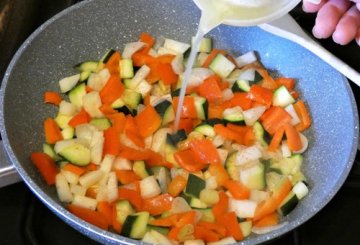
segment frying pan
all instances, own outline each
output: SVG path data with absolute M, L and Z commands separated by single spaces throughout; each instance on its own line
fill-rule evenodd
M 195 33 L 200 12 L 192 1 L 180 1 L 164 0 L 160 2 L 155 0 L 98 0 L 82 2 L 59 14 L 43 25 L 28 38 L 13 58 L 2 82 L 0 104 L 0 115 L 1 133 L 7 156 L 30 189 L 57 215 L 67 223 L 84 234 L 102 243 L 114 244 L 119 243 L 129 244 L 138 242 L 113 233 L 104 231 L 81 220 L 69 213 L 57 199 L 55 188 L 47 186 L 29 159 L 30 152 L 40 150 L 44 140 L 42 123 L 45 118 L 56 113 L 55 107 L 43 105 L 43 93 L 47 90 L 57 91 L 59 79 L 74 73 L 72 66 L 84 60 L 99 59 L 107 48 L 122 49 L 125 43 L 136 40 L 142 31 L 146 31 L 155 36 L 164 36 L 188 43 Z M 257 50 L 262 63 L 274 73 L 296 78 L 298 90 L 309 106 L 313 122 L 311 129 L 306 132 L 310 144 L 305 156 L 303 170 L 308 179 L 311 193 L 298 205 L 295 210 L 282 220 L 288 224 L 265 235 L 253 235 L 240 244 L 254 244 L 264 242 L 286 233 L 308 220 L 327 204 L 339 189 L 350 171 L 355 155 L 358 138 L 358 117 L 353 95 L 346 79 L 336 71 L 313 54 L 298 45 L 265 32 L 257 27 L 242 28 L 229 26 L 221 26 L 207 35 L 214 39 L 216 47 L 231 50 L 235 56 L 251 50 Z

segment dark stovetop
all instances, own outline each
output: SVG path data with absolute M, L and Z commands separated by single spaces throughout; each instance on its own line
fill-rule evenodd
M 45 207 L 29 190 L 23 183 L 19 183 L 0 189 L 0 245 L 28 245 L 67 244 L 71 245 L 92 244 L 99 244 L 84 236 L 66 224 Z M 300 227 L 276 240 L 269 243 L 276 245 L 280 244 L 297 245 L 340 244 L 360 244 L 360 236 L 358 227 L 360 227 L 360 213 L 358 209 L 360 205 L 360 155 L 358 154 L 357 159 L 351 172 L 344 185 L 330 203 L 314 217 Z M 0 82 L 7 66 L 12 56 L 23 41 L 36 27 L 61 10 L 77 2 L 76 0 L 27 0 L 25 5 L 23 0 L 0 0 Z M 326 48 L 357 70 L 360 70 L 360 49 L 354 42 L 344 47 L 335 44 L 330 40 L 323 40 L 319 42 Z M 314 20 L 314 15 L 304 14 L 299 7 L 290 13 L 306 31 L 310 32 Z M 360 99 L 360 89 L 351 84 L 359 107 Z

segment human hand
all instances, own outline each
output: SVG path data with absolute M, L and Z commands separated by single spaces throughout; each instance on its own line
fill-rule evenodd
M 303 10 L 309 13 L 313 13 L 317 12 L 317 15 L 315 25 L 313 29 L 313 34 L 315 37 L 320 39 L 325 38 L 332 36 L 333 40 L 338 44 L 345 45 L 349 43 L 355 39 L 360 47 L 360 0 L 303 0 Z M 317 5 L 316 2 L 320 2 Z

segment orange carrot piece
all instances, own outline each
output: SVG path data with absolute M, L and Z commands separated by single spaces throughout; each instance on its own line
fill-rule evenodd
M 99 109 L 105 116 L 114 114 L 119 113 L 116 110 L 111 107 L 111 105 L 106 104 L 102 104 L 99 108 Z
M 285 125 L 286 124 L 291 122 L 292 118 L 287 112 L 286 110 L 281 107 L 274 106 L 265 112 L 262 118 L 261 118 L 264 129 L 272 135 L 279 129 Z
M 139 147 L 144 148 L 145 146 L 144 138 L 142 138 L 136 131 L 136 133 L 132 131 L 128 130 L 126 131 L 125 132 L 126 136 L 136 145 Z
M 213 118 L 217 118 L 221 119 L 223 118 L 223 114 L 224 108 L 219 105 L 213 104 L 214 103 L 209 103 L 208 112 L 208 117 L 209 119 Z
M 212 61 L 219 53 L 224 55 L 227 53 L 223 50 L 215 49 L 213 49 L 210 53 L 206 60 L 205 61 L 203 65 L 204 68 L 208 68 L 208 67 Z
M 215 163 L 219 163 L 221 162 L 217 149 L 209 139 L 194 139 L 189 142 L 189 145 L 192 150 L 192 155 L 194 159 L 194 161 L 199 162 L 205 164 Z
M 179 121 L 178 130 L 184 129 L 187 132 L 185 133 L 189 133 L 193 130 L 194 126 L 194 123 L 192 119 L 188 118 L 181 118 Z M 171 123 L 170 128 L 173 129 L 174 129 L 174 123 L 175 122 Z
M 272 77 L 271 77 L 266 69 L 257 67 L 256 70 L 263 78 L 263 80 L 258 84 L 264 88 L 268 89 L 272 91 L 279 87 L 278 86 L 278 85 Z
M 115 51 L 111 56 L 107 62 L 106 61 L 105 68 L 107 68 L 109 70 L 110 74 L 117 76 L 118 76 L 120 72 L 120 68 L 119 64 L 121 57 L 120 53 L 117 51 Z
M 57 175 L 59 171 L 54 161 L 51 157 L 44 153 L 40 152 L 33 152 L 30 157 L 32 162 L 36 167 L 45 180 L 48 185 L 54 185 L 56 176 Z
M 150 219 L 149 224 L 156 226 L 167 227 L 175 226 L 181 215 L 182 214 L 173 214 L 164 218 L 154 219 L 156 220 L 151 220 Z
M 62 100 L 62 99 L 59 93 L 51 91 L 46 91 L 44 94 L 44 102 L 47 103 L 53 104 L 55 105 L 59 105 Z
M 235 199 L 248 199 L 250 196 L 250 190 L 239 181 L 233 180 L 227 180 L 224 185 L 230 192 Z
M 89 122 L 91 118 L 89 114 L 82 108 L 76 115 L 72 117 L 70 121 L 69 120 L 68 125 L 74 128 L 79 125 L 88 123 Z
M 277 213 L 275 212 L 266 216 L 259 220 L 254 223 L 254 227 L 260 227 L 273 226 L 279 223 L 279 218 Z
M 207 243 L 219 241 L 222 237 L 221 235 L 212 230 L 206 228 L 206 227 L 198 225 L 196 225 L 194 231 L 194 235 L 195 239 L 199 239 L 202 240 Z
M 295 151 L 297 151 L 301 149 L 302 148 L 302 144 L 299 132 L 297 131 L 295 127 L 290 124 L 285 124 L 285 127 L 284 127 L 288 145 L 290 150 Z
M 145 138 L 151 135 L 161 126 L 161 122 L 162 122 L 161 118 L 154 108 L 150 105 L 145 107 L 145 109 L 140 112 L 135 118 L 135 122 L 138 128 L 140 135 Z
M 214 124 L 214 129 L 215 133 L 225 138 L 226 139 L 237 142 L 237 143 L 242 144 L 243 142 L 242 138 L 240 134 L 232 130 L 225 126 L 220 124 L 216 124 L 215 126 Z
M 192 96 L 185 96 L 184 98 L 183 105 L 181 113 L 181 118 L 189 118 L 193 119 L 197 118 L 197 113 L 195 105 L 194 97 Z M 179 101 L 179 97 L 174 97 L 173 100 L 173 107 L 176 113 Z
M 228 196 L 222 191 L 220 192 L 219 193 L 219 202 L 215 204 L 212 208 L 212 212 L 214 215 L 216 220 L 227 212 L 228 206 Z
M 180 227 L 173 227 L 173 229 L 172 227 L 167 235 L 167 237 L 171 240 L 179 240 L 179 236 L 181 229 Z
M 212 76 L 204 80 L 202 84 L 198 87 L 198 91 L 199 95 L 204 97 L 210 102 L 214 102 L 222 98 L 222 92 L 220 87 L 219 86 L 219 81 L 218 83 L 219 77 L 215 75 L 216 76 Z
M 117 216 L 117 214 L 116 205 L 112 205 L 112 226 L 115 232 L 120 233 L 121 233 L 122 228 L 122 224 L 118 221 Z
M 272 103 L 272 91 L 268 89 L 255 84 L 253 84 L 250 88 L 250 90 L 248 94 L 248 98 L 254 101 L 264 104 L 266 107 L 270 107 Z
M 249 97 L 248 99 L 248 93 L 239 92 L 235 93 L 234 92 L 234 97 L 229 100 L 227 104 L 229 105 L 224 109 L 231 107 L 239 106 L 244 110 L 250 109 L 252 105 L 252 101 Z
M 128 184 L 141 179 L 137 176 L 132 170 L 115 170 L 116 174 L 117 177 L 121 184 Z
M 278 78 L 274 81 L 278 84 L 279 88 L 282 84 L 283 85 L 290 91 L 294 89 L 295 85 L 295 80 L 291 78 L 281 77 L 279 78 Z
M 172 179 L 167 188 L 167 194 L 168 192 L 171 196 L 175 197 L 177 196 L 185 189 L 187 182 L 185 178 L 179 175 Z
M 147 54 L 154 44 L 155 43 L 155 39 L 149 34 L 145 32 L 143 32 L 140 34 L 139 41 L 144 43 L 146 44 L 146 48 L 145 46 L 141 51 L 142 53 L 146 53 Z
M 139 191 L 134 190 L 125 188 L 124 187 L 120 187 L 119 189 L 118 187 L 118 199 L 121 200 L 127 200 L 134 206 L 137 211 L 139 211 L 142 209 L 143 201 L 143 200 Z
M 175 227 L 179 227 L 179 228 L 183 227 L 188 224 L 194 224 L 196 221 L 196 212 L 194 210 L 190 210 L 192 211 L 189 211 L 182 213 L 178 221 L 176 222 Z
M 119 153 L 121 145 L 120 142 L 119 135 L 115 128 L 111 127 L 110 127 L 104 131 L 104 138 L 103 155 L 109 154 L 113 155 L 117 155 Z
M 226 235 L 226 229 L 222 226 L 218 224 L 214 223 L 207 222 L 201 221 L 197 223 L 197 225 L 205 228 L 209 230 L 213 231 L 217 233 L 223 237 Z
M 296 127 L 299 131 L 303 131 L 303 130 L 308 128 L 311 124 L 311 120 L 308 109 L 306 108 L 305 104 L 302 100 L 298 100 L 294 105 L 294 108 L 296 112 L 300 119 L 301 123 L 298 125 L 296 125 Z
M 176 161 L 181 167 L 190 172 L 196 172 L 202 169 L 208 165 L 205 164 L 200 162 L 196 162 L 193 158 L 193 152 L 191 149 L 187 149 L 185 150 L 176 152 L 175 154 L 174 152 L 174 157 Z
M 102 229 L 107 230 L 109 226 L 106 218 L 102 213 L 85 208 L 71 204 L 67 206 L 67 207 L 70 212 L 76 216 L 84 220 L 89 223 L 94 225 Z
M 44 130 L 46 142 L 50 144 L 54 144 L 58 141 L 62 140 L 63 138 L 59 127 L 55 121 L 55 120 L 51 118 L 47 118 L 44 122 Z
M 132 55 L 133 65 L 136 67 L 141 67 L 143 65 L 147 65 L 151 63 L 156 62 L 156 58 L 151 56 L 148 54 L 143 53 L 140 51 L 141 52 L 137 52 Z
M 113 224 L 113 208 L 111 204 L 109 202 L 105 201 L 99 201 L 97 205 L 97 211 L 102 214 L 105 218 L 109 226 L 112 226 Z
M 284 128 L 282 127 L 276 131 L 272 138 L 270 143 L 268 147 L 268 151 L 272 151 L 273 152 L 277 150 L 280 145 L 281 142 L 283 138 L 284 132 Z
M 99 94 L 102 102 L 104 104 L 106 104 L 110 105 L 116 100 L 120 97 L 125 89 L 123 83 L 121 83 L 119 75 L 112 75 L 109 79 L 106 84 L 101 90 Z
M 98 165 L 97 165 L 93 163 L 89 163 L 88 165 L 84 167 L 86 170 L 87 171 L 93 171 L 98 169 Z
M 170 85 L 178 82 L 178 75 L 174 72 L 170 63 L 160 63 L 157 68 L 161 79 L 165 85 Z
M 68 163 L 63 166 L 63 170 L 69 171 L 79 176 L 81 176 L 85 171 L 86 173 L 86 169 L 72 164 Z
M 220 163 L 212 163 L 214 164 L 210 164 L 209 169 L 210 174 L 216 177 L 216 182 L 217 182 L 219 186 L 223 186 L 226 182 L 227 181 L 229 180 L 229 176 L 223 165 Z
M 125 125 L 126 119 L 125 115 L 122 113 L 114 113 L 116 114 L 107 115 L 107 118 L 110 119 L 112 126 L 118 134 L 122 133 L 124 129 Z
M 98 191 L 98 187 L 93 186 L 89 187 L 86 191 L 85 196 L 88 197 L 95 199 L 96 199 Z
M 243 239 L 244 238 L 237 220 L 237 216 L 236 216 L 235 212 L 230 212 L 225 214 L 224 214 L 217 219 L 217 223 L 225 227 L 227 236 L 231 236 L 236 240 L 238 241 Z
M 172 204 L 173 198 L 170 194 L 166 193 L 151 198 L 145 199 L 143 200 L 143 204 L 142 208 L 144 211 L 148 211 L 151 215 L 159 215 L 166 211 L 170 210 Z

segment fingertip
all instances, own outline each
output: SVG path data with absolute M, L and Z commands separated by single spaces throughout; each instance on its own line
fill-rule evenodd
M 311 2 L 307 0 L 304 0 L 303 3 L 302 8 L 304 12 L 310 13 L 314 13 L 318 11 L 319 11 L 319 10 L 324 3 L 326 1 L 317 1 L 317 3 L 313 1 Z

